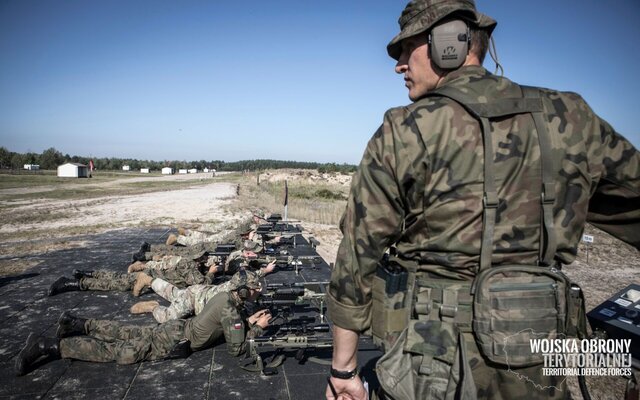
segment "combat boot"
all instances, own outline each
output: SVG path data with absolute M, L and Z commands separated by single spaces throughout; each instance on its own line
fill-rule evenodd
M 17 376 L 21 376 L 27 373 L 30 369 L 41 357 L 46 356 L 49 360 L 60 359 L 60 350 L 59 346 L 60 340 L 56 338 L 47 338 L 31 333 L 28 337 L 25 345 L 18 355 L 15 362 L 15 371 Z
M 146 264 L 140 261 L 137 261 L 130 265 L 129 264 L 128 270 L 127 268 L 128 273 L 138 272 L 144 270 Z
M 143 242 L 139 250 L 136 252 L 132 254 L 132 260 L 133 262 L 140 261 L 146 261 L 146 257 L 145 254 L 150 251 L 150 244 L 147 242 Z
M 87 319 L 75 317 L 76 316 L 71 315 L 69 311 L 65 311 L 60 315 L 58 322 L 58 327 L 55 335 L 59 338 L 63 338 L 71 336 L 86 335 L 85 324 Z
M 154 309 L 159 306 L 159 302 L 157 301 L 143 301 L 135 304 L 131 307 L 130 312 L 133 314 L 140 314 L 144 313 L 153 312 Z
M 136 278 L 133 289 L 133 295 L 137 297 L 140 296 L 141 292 L 147 287 L 151 286 L 153 279 L 152 277 L 148 275 L 143 272 L 139 272 Z
M 166 241 L 166 245 L 171 246 L 171 245 L 175 245 L 177 242 L 177 236 L 174 234 L 170 234 L 167 239 Z
M 74 269 L 72 273 L 74 277 L 75 278 L 79 280 L 80 279 L 84 277 L 87 277 L 92 278 L 93 276 L 93 272 L 95 271 L 88 271 L 84 270 Z
M 81 291 L 80 285 L 80 281 L 77 279 L 70 279 L 65 277 L 61 277 L 53 283 L 50 287 L 48 293 L 49 296 L 53 296 L 62 293 L 73 291 Z

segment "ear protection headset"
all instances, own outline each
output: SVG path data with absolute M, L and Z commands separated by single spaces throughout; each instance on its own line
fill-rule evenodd
M 470 36 L 467 24 L 461 20 L 451 20 L 433 27 L 428 37 L 429 45 L 430 57 L 437 66 L 442 69 L 455 69 L 461 66 L 464 62 L 470 46 Z
M 250 290 L 251 289 L 246 286 L 248 280 L 246 270 L 242 267 L 239 272 L 240 276 L 240 286 L 236 287 L 236 291 L 238 295 L 242 300 L 247 300 L 250 296 Z

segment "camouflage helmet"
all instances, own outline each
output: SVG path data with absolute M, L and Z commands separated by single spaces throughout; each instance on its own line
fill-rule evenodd
M 473 0 L 412 0 L 407 5 L 403 11 L 398 21 L 401 30 L 399 34 L 392 39 L 387 46 L 387 51 L 390 56 L 398 61 L 402 51 L 401 44 L 402 40 L 429 30 L 439 22 L 449 15 L 454 14 L 467 22 L 471 25 L 481 28 L 485 28 L 490 35 L 497 23 L 494 19 L 477 11 Z
M 242 269 L 234 274 L 230 281 L 230 284 L 232 288 L 231 290 L 236 290 L 241 287 L 244 286 L 250 289 L 260 289 L 261 287 L 260 281 L 258 275 L 254 272 L 246 269 Z

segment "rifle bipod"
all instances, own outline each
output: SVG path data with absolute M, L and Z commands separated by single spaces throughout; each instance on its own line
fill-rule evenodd
M 254 356 L 252 356 L 247 352 L 244 359 L 240 360 L 239 363 L 240 368 L 250 372 L 260 372 L 266 375 L 274 375 L 278 373 L 277 368 L 279 366 L 284 362 L 285 358 L 282 349 L 276 349 L 273 354 L 264 361 L 260 354 L 256 352 Z

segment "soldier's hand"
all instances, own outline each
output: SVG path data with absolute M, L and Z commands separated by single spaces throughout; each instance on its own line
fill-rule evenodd
M 352 379 L 340 379 L 331 377 L 329 382 L 333 385 L 333 390 L 328 383 L 325 394 L 327 400 L 341 400 L 345 399 L 368 400 L 368 394 L 364 387 L 363 383 L 359 376 L 356 376 Z M 335 389 L 335 395 L 333 391 Z
M 265 268 L 264 266 L 264 273 L 267 274 L 273 272 L 276 267 L 276 260 L 272 260 Z
M 253 315 L 258 317 L 254 323 L 264 329 L 268 327 L 271 316 L 270 312 L 267 310 L 262 310 L 262 311 L 255 314 Z
M 252 325 L 257 324 L 263 328 L 265 328 L 268 326 L 268 322 L 271 317 L 269 310 L 261 310 L 252 315 L 248 319 L 249 324 Z

